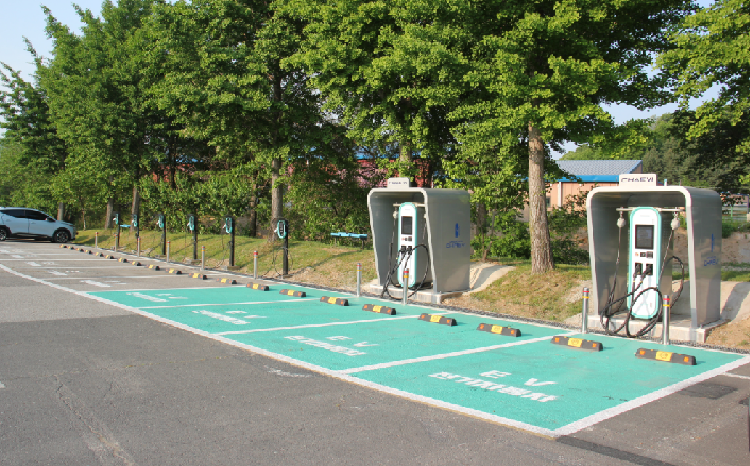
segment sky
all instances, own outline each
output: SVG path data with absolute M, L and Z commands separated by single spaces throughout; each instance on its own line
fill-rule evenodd
M 0 12 L 5 20 L 0 28 L 0 61 L 21 72 L 24 80 L 30 80 L 35 68 L 31 56 L 26 49 L 23 37 L 29 39 L 39 55 L 49 57 L 52 43 L 46 36 L 45 30 L 46 18 L 42 10 L 42 5 L 47 6 L 58 20 L 67 25 L 76 33 L 80 33 L 80 20 L 73 7 L 74 3 L 85 9 L 91 10 L 94 16 L 98 16 L 101 10 L 102 0 L 78 0 L 74 2 L 66 0 L 44 0 L 38 4 L 28 0 L 0 0 Z M 676 103 L 641 112 L 634 107 L 625 105 L 615 105 L 603 107 L 611 113 L 617 125 L 633 119 L 647 118 L 674 111 L 679 107 Z M 703 99 L 691 101 L 691 108 L 695 108 Z M 565 150 L 575 150 L 575 145 L 571 143 L 565 146 Z M 702 0 L 697 3 L 708 7 L 708 1 Z M 556 154 L 554 158 L 559 158 L 563 154 Z

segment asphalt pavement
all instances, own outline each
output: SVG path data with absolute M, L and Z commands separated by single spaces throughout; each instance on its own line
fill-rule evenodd
M 4 465 L 367 465 L 474 465 L 750 465 L 750 438 L 747 400 L 750 395 L 750 366 L 744 365 L 599 422 L 573 434 L 550 438 L 369 388 L 206 337 L 93 298 L 89 293 L 105 290 L 162 290 L 223 287 L 215 278 L 249 279 L 217 271 L 208 272 L 210 280 L 195 280 L 146 268 L 160 261 L 140 259 L 141 267 L 72 250 L 47 242 L 10 240 L 0 243 L 0 463 Z M 619 368 L 603 366 L 599 369 L 603 379 Z

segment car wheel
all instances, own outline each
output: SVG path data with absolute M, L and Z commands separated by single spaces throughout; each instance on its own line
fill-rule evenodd
M 0 229 L 0 241 L 5 241 L 7 237 L 7 233 L 5 229 L 1 228 Z
M 53 242 L 61 243 L 65 243 L 69 241 L 70 237 L 70 233 L 65 230 L 59 230 L 54 233 L 53 238 Z

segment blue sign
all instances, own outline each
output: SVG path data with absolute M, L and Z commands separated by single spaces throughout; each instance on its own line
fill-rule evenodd
M 455 237 L 458 238 L 460 234 L 460 228 L 458 223 L 456 223 L 455 228 Z

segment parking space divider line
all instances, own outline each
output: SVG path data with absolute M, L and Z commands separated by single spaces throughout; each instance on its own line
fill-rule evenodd
M 139 309 L 152 309 L 167 308 L 190 307 L 198 307 L 221 306 L 247 305 L 260 304 L 266 304 L 285 303 L 290 302 L 311 301 L 317 300 L 317 298 L 309 298 L 307 299 L 283 300 L 278 301 L 260 302 L 243 302 L 223 303 L 189 304 L 184 304 L 182 305 L 178 304 L 174 305 L 154 306 L 139 306 Z
M 223 336 L 232 335 L 239 335 L 260 332 L 266 332 L 284 330 L 290 330 L 310 328 L 320 328 L 341 325 L 348 325 L 362 323 L 384 322 L 408 319 L 415 319 L 419 317 L 417 314 L 413 316 L 402 316 L 390 318 L 351 321 L 322 323 L 316 324 L 306 324 L 298 326 L 282 327 L 235 331 L 231 331 L 216 333 L 215 335 Z
M 475 348 L 447 353 L 424 356 L 398 361 L 393 361 L 369 365 L 356 368 L 352 368 L 338 371 L 345 374 L 374 370 L 384 369 L 401 365 L 431 361 L 457 356 L 480 353 L 502 348 L 512 347 L 549 340 L 550 336 L 545 336 L 520 341 L 516 340 L 507 343 Z M 574 334 L 574 331 L 569 334 Z

